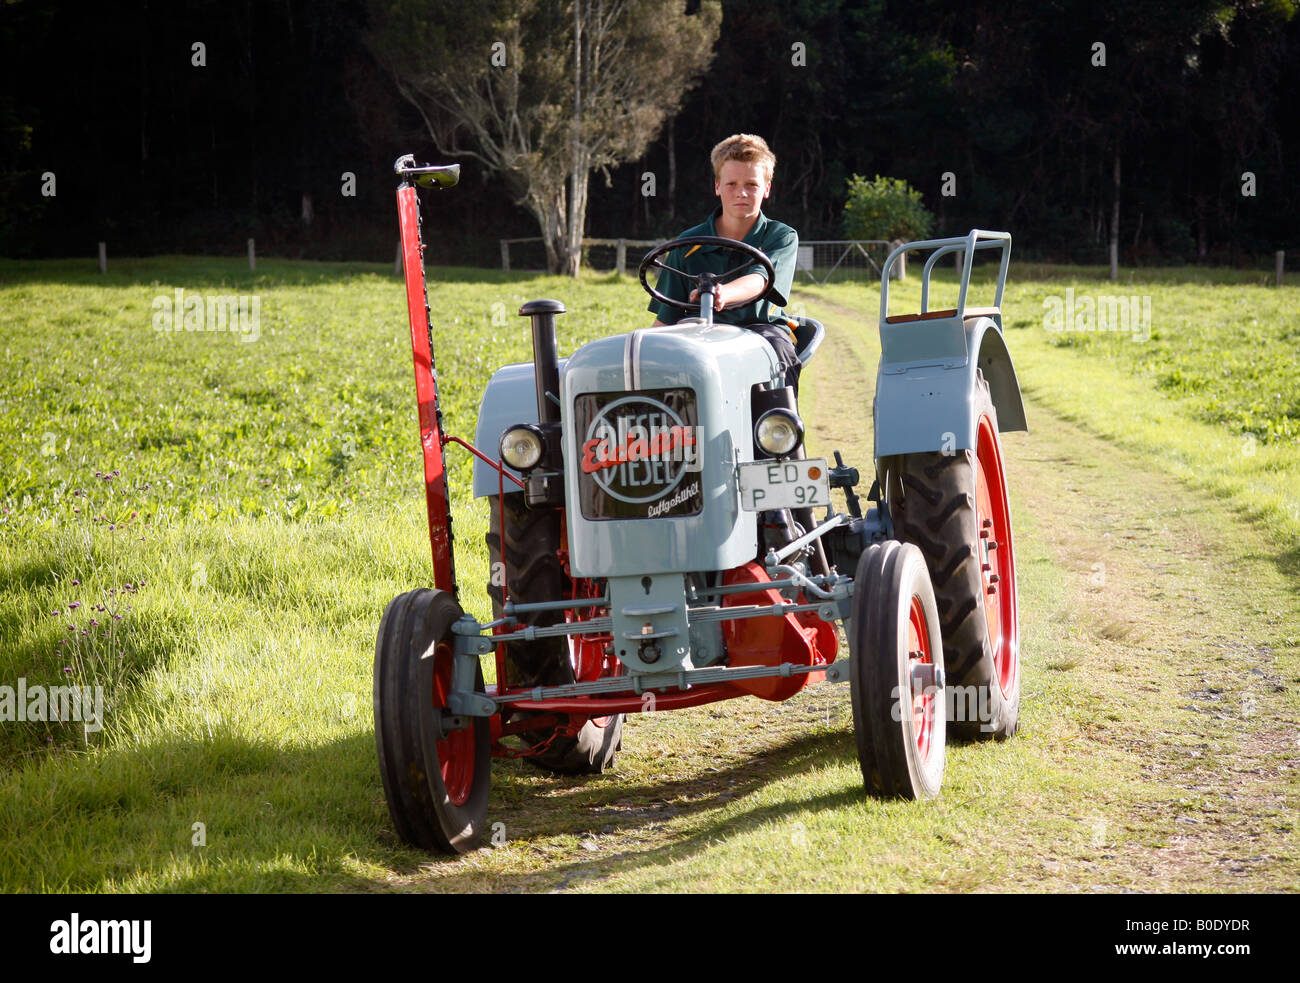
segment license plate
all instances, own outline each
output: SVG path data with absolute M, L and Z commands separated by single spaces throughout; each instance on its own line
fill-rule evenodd
M 818 506 L 827 506 L 830 502 L 828 468 L 826 459 L 808 459 L 810 460 L 762 461 L 740 464 L 739 471 L 742 508 L 747 511 L 757 511 Z

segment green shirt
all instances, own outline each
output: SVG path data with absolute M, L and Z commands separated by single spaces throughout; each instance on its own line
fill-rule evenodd
M 757 220 L 743 241 L 767 254 L 773 265 L 775 278 L 763 296 L 743 306 L 714 312 L 715 321 L 739 325 L 786 321 L 782 306 L 788 303 L 794 277 L 798 246 L 798 234 L 791 226 L 769 219 L 761 211 Z M 746 262 L 745 255 L 737 251 L 711 246 L 673 249 L 661 260 L 668 266 L 693 274 L 704 272 L 722 274 Z M 665 295 L 687 303 L 694 285 L 675 273 L 664 269 L 656 286 Z M 653 299 L 647 308 L 663 323 L 672 324 L 689 315 Z M 715 222 L 722 212 L 719 205 L 705 222 L 684 231 L 678 238 L 701 235 L 718 236 Z M 731 279 L 747 274 L 764 272 L 759 264 L 754 263 Z

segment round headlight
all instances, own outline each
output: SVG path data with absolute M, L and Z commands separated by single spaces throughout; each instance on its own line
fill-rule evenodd
M 526 425 L 510 427 L 504 434 L 500 443 L 501 458 L 510 467 L 517 471 L 523 472 L 536 467 L 542 457 L 544 445 L 541 433 L 536 428 Z
M 781 408 L 770 409 L 760 417 L 755 427 L 755 436 L 759 447 L 766 453 L 775 457 L 782 457 L 793 453 L 801 444 L 804 430 L 802 422 L 796 414 L 789 410 Z

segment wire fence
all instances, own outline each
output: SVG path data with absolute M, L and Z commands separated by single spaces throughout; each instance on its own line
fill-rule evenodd
M 821 284 L 832 282 L 867 282 L 879 279 L 884 261 L 893 245 L 885 240 L 814 240 L 800 242 L 796 265 L 796 279 Z M 634 273 L 645 253 L 666 239 L 642 240 L 587 237 L 583 239 L 581 266 L 599 272 Z M 500 239 L 501 269 L 544 273 L 547 268 L 545 248 L 542 237 Z
M 795 278 L 819 284 L 831 282 L 857 282 L 878 281 L 884 261 L 892 247 L 889 242 L 882 240 L 814 240 L 800 242 Z
M 667 239 L 640 240 L 636 239 L 583 237 L 580 266 L 598 272 L 628 273 L 629 267 L 634 273 L 645 253 L 663 243 Z M 542 237 L 500 239 L 501 262 L 503 271 L 515 270 L 533 272 L 545 272 L 547 268 L 545 247 Z

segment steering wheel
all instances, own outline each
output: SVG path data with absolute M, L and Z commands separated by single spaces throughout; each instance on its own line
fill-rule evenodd
M 679 275 L 689 283 L 694 281 L 702 296 L 706 293 L 712 296 L 716 285 L 728 282 L 757 262 L 762 267 L 767 283 L 759 293 L 734 306 L 743 306 L 763 296 L 776 277 L 770 258 L 765 253 L 753 246 L 738 240 L 713 236 L 688 236 L 663 243 L 644 257 L 639 268 L 639 276 L 642 285 L 652 298 L 686 313 L 700 313 L 700 304 L 681 301 L 668 297 L 649 284 L 647 276 L 650 269 L 668 270 Z M 739 252 L 748 257 L 748 261 L 721 274 L 704 273 L 690 274 L 661 263 L 658 258 L 676 248 L 689 245 L 712 246 Z

